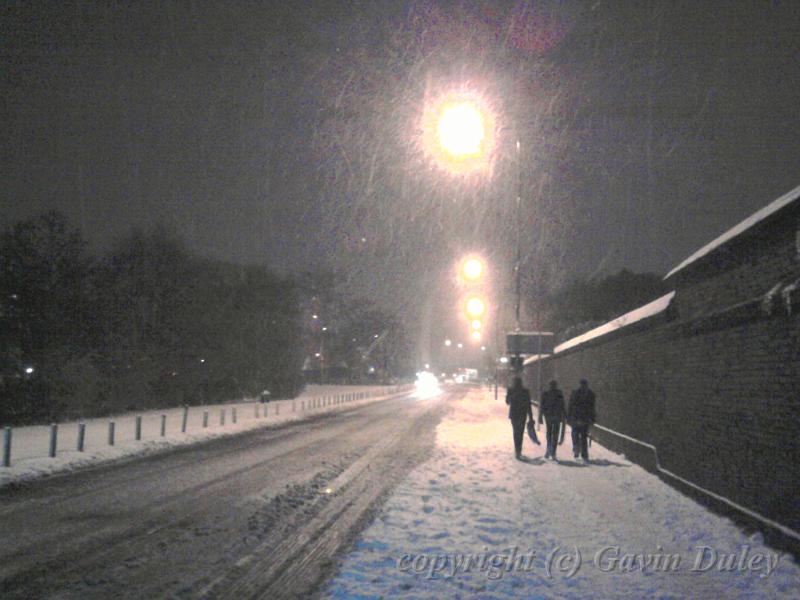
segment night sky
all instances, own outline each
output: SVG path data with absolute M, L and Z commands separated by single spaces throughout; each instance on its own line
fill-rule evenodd
M 455 301 L 447 274 L 461 251 L 480 250 L 493 261 L 497 298 L 507 293 L 513 250 L 515 171 L 512 149 L 517 134 L 523 143 L 523 232 L 527 289 L 553 288 L 575 276 L 607 274 L 623 267 L 664 273 L 701 245 L 800 182 L 800 2 L 353 2 L 2 3 L 0 22 L 2 37 L 2 224 L 51 208 L 65 212 L 100 252 L 135 227 L 164 222 L 178 230 L 193 249 L 205 255 L 249 263 L 263 262 L 283 272 L 335 268 L 356 291 L 426 323 Z M 455 87 L 482 96 L 497 114 L 497 153 L 490 176 L 454 176 L 429 163 L 420 145 L 419 118 L 426 100 Z

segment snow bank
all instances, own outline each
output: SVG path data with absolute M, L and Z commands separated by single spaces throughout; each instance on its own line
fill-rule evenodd
M 636 465 L 594 443 L 590 450 L 592 465 L 572 462 L 569 436 L 559 450 L 561 465 L 542 460 L 543 449 L 526 444 L 527 462 L 515 461 L 506 406 L 487 391 L 476 391 L 455 406 L 437 428 L 437 449 L 429 461 L 415 469 L 390 497 L 372 524 L 364 531 L 322 594 L 331 598 L 492 598 L 683 597 L 712 598 L 795 597 L 800 585 L 800 569 L 791 558 L 764 546 L 760 535 L 746 536 L 728 519 L 716 516 Z M 733 557 L 729 571 L 727 557 Z
M 182 433 L 183 407 L 85 420 L 84 452 L 77 451 L 78 422 L 63 423 L 58 426 L 57 455 L 52 458 L 48 457 L 50 426 L 35 426 L 14 428 L 12 434 L 11 467 L 0 467 L 0 486 L 53 473 L 72 470 L 110 460 L 162 451 L 168 448 L 304 418 L 316 413 L 347 408 L 363 403 L 382 399 L 411 386 L 323 386 L 311 385 L 306 388 L 302 395 L 292 400 L 272 401 L 266 404 L 247 402 L 189 407 L 186 432 Z M 109 421 L 114 421 L 115 438 L 113 447 L 108 444 Z M 136 416 L 142 416 L 140 441 L 135 440 Z M 166 416 L 165 436 L 161 436 L 162 415 Z M 208 413 L 207 427 L 203 425 L 204 413 Z M 233 423 L 234 409 L 237 423 Z

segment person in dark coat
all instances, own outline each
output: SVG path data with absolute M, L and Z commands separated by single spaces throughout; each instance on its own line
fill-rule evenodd
M 530 394 L 529 390 L 522 385 L 522 381 L 520 377 L 515 377 L 512 386 L 507 391 L 506 402 L 509 406 L 509 418 L 512 424 L 515 453 L 517 458 L 521 457 L 522 446 L 526 423 L 528 419 L 533 423 Z
M 572 391 L 567 412 L 567 420 L 572 429 L 573 454 L 576 459 L 580 456 L 584 461 L 588 461 L 588 430 L 595 421 L 595 394 L 588 386 L 587 379 L 581 379 L 579 389 Z
M 538 423 L 542 425 L 543 419 L 546 423 L 546 433 L 547 447 L 545 459 L 551 459 L 556 460 L 556 452 L 558 444 L 558 440 L 561 427 L 566 415 L 563 392 L 558 388 L 556 380 L 551 380 L 549 389 L 542 393 L 539 411 Z

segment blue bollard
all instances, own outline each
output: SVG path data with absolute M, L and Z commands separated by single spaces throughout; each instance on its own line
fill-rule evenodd
M 2 467 L 10 467 L 11 450 L 12 432 L 12 428 L 7 425 L 4 429 L 3 444 Z
M 77 448 L 78 452 L 84 452 L 85 430 L 85 423 L 79 423 L 78 427 Z
M 57 440 L 58 424 L 51 424 L 50 432 L 49 455 L 52 458 L 56 456 L 57 444 Z

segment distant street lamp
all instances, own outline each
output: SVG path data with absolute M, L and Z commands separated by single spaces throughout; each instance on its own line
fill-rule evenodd
M 482 316 L 485 310 L 485 304 L 483 300 L 476 296 L 473 296 L 467 300 L 466 307 L 467 314 L 474 319 Z
M 464 261 L 462 268 L 462 273 L 465 279 L 469 281 L 477 281 L 482 275 L 484 270 L 483 263 L 479 258 L 471 257 Z
M 448 347 L 451 346 L 452 343 L 450 339 L 446 339 L 444 343 L 444 345 Z

